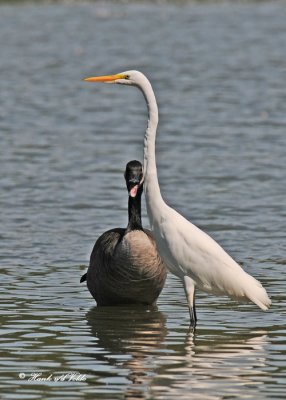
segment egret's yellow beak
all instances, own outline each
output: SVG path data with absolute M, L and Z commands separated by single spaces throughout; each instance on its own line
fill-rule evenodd
M 115 83 L 114 82 L 117 80 L 121 79 L 125 79 L 125 75 L 123 74 L 114 74 L 116 75 L 112 75 L 93 77 L 88 77 L 83 79 L 83 81 L 94 82 Z

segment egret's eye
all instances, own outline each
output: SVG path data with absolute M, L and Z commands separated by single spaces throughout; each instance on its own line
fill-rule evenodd
M 129 75 L 125 75 L 125 79 L 128 80 L 130 79 L 130 76 Z

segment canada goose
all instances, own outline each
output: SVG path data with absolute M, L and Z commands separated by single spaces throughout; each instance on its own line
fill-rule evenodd
M 129 195 L 128 206 L 128 214 L 129 218 L 127 228 L 114 228 L 102 234 L 95 243 L 90 259 L 90 264 L 87 273 L 82 276 L 81 282 L 87 280 L 87 287 L 99 306 L 140 303 L 139 304 L 154 305 L 164 285 L 166 277 L 166 269 L 157 252 L 155 241 L 151 232 L 142 228 L 141 217 L 141 198 L 143 190 L 143 178 L 142 165 L 139 161 L 133 160 L 126 165 L 125 176 L 126 184 Z

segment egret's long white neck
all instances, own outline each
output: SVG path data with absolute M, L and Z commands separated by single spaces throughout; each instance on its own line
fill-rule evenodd
M 145 98 L 148 111 L 148 122 L 144 140 L 144 163 L 143 167 L 144 177 L 144 189 L 146 200 L 147 210 L 151 226 L 153 227 L 154 218 L 159 214 L 158 210 L 163 206 L 164 202 L 162 198 L 158 181 L 155 152 L 155 148 L 156 134 L 158 122 L 158 109 L 156 99 L 151 84 L 145 76 L 144 77 L 138 86 Z

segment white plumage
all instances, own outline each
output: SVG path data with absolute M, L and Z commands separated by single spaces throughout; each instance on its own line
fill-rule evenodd
M 219 295 L 226 295 L 239 300 L 248 299 L 252 301 L 265 311 L 269 305 L 269 300 L 266 291 L 258 281 L 248 274 L 225 252 L 221 246 L 208 235 L 187 220 L 174 210 L 168 207 L 164 211 L 164 216 L 161 223 L 154 221 L 153 226 L 157 248 L 163 259 L 168 269 L 182 280 L 187 276 L 193 280 L 195 286 L 204 291 Z
M 86 81 L 116 83 L 137 86 L 142 92 L 146 100 L 148 111 L 148 123 L 144 140 L 144 188 L 148 215 L 160 256 L 169 270 L 182 280 L 184 287 L 190 311 L 191 325 L 196 326 L 195 293 L 196 287 L 204 291 L 218 295 L 227 295 L 232 298 L 242 301 L 250 300 L 263 310 L 267 310 L 271 302 L 263 286 L 254 278 L 248 274 L 209 236 L 187 220 L 176 211 L 168 206 L 162 198 L 158 182 L 155 153 L 155 142 L 158 119 L 158 109 L 154 93 L 151 85 L 147 78 L 139 71 L 127 71 L 120 74 L 100 77 L 86 78 Z

